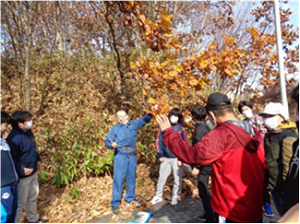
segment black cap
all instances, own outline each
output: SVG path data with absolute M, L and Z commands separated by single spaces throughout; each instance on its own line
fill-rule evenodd
M 206 110 L 210 111 L 208 110 L 222 109 L 231 107 L 231 103 L 227 96 L 227 95 L 217 92 L 214 93 L 210 94 L 207 101 Z

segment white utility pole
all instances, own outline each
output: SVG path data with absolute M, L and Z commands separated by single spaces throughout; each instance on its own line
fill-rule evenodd
M 281 26 L 280 19 L 279 2 L 278 0 L 274 0 L 275 22 L 276 32 L 277 46 L 278 58 L 279 70 L 280 82 L 281 96 L 281 100 L 283 105 L 285 109 L 286 116 L 289 118 L 289 114 L 287 96 L 285 80 L 284 71 L 282 44 Z

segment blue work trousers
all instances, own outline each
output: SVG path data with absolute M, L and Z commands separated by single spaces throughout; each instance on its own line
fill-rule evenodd
M 17 190 L 18 185 L 16 183 L 15 185 L 5 186 L 6 187 L 1 187 L 1 223 L 14 223 L 16 218 L 17 211 L 18 205 L 18 188 Z
M 126 153 L 117 153 L 114 157 L 114 161 L 113 190 L 112 195 L 113 193 L 113 198 L 111 202 L 111 206 L 116 207 L 118 207 L 121 201 L 122 194 L 123 190 L 123 185 L 126 175 L 126 190 L 125 201 L 129 204 L 132 200 L 136 199 L 135 191 L 136 179 L 135 181 L 136 175 L 136 168 L 137 166 L 136 155 L 132 154 L 128 158 Z

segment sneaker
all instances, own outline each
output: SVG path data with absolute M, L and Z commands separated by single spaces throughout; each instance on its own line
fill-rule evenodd
M 159 196 L 154 196 L 154 198 L 149 202 L 153 203 L 151 204 L 154 205 L 162 201 L 162 198 L 158 197 Z
M 35 223 L 48 223 L 49 221 L 50 220 L 44 219 L 39 218 Z
M 263 210 L 265 211 L 265 215 L 268 217 L 273 217 L 274 216 L 274 212 L 273 214 L 271 207 L 269 203 L 265 203 L 263 206 Z
M 115 214 L 119 214 L 119 212 L 118 207 L 116 207 L 112 206 L 112 213 Z
M 206 222 L 206 218 L 207 219 L 205 215 L 206 214 L 198 216 L 198 218 L 197 219 L 202 222 Z
M 172 197 L 171 204 L 172 205 L 177 205 L 178 203 L 178 198 L 176 197 Z

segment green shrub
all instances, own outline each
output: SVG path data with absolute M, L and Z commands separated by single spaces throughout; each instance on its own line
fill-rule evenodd
M 55 183 L 59 186 L 64 185 L 68 185 L 74 181 L 76 177 L 84 175 L 89 176 L 103 174 L 106 172 L 111 172 L 113 164 L 113 158 L 114 154 L 112 150 L 108 150 L 106 157 L 99 157 L 99 155 L 96 151 L 97 147 L 92 148 L 91 146 L 87 145 L 83 146 L 78 144 L 77 141 L 72 144 L 72 150 L 62 149 L 62 154 L 53 155 L 51 158 L 52 164 L 52 170 L 55 174 L 52 183 Z
M 69 188 L 71 189 L 69 190 L 73 199 L 76 199 L 74 198 L 78 199 L 80 197 L 81 193 L 79 189 L 75 187 L 71 187 L 73 188 Z
M 39 181 L 43 182 L 44 181 L 47 179 L 48 179 L 49 175 L 45 170 L 41 169 L 40 171 L 39 169 Z

